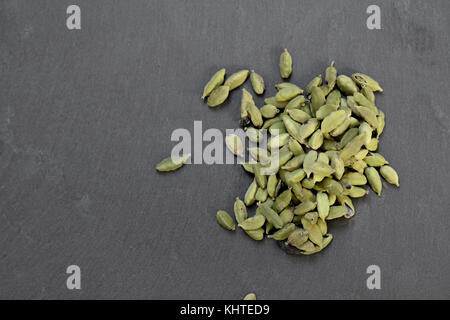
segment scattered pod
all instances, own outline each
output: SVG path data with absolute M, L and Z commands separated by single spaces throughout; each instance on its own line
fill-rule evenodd
M 235 230 L 235 223 L 232 218 L 227 212 L 223 210 L 219 210 L 216 215 L 217 220 L 220 225 L 224 228 L 231 231 Z
M 373 167 L 367 167 L 364 172 L 366 176 L 370 186 L 375 193 L 380 196 L 381 194 L 382 188 L 382 184 L 380 176 L 377 170 Z
M 264 82 L 263 77 L 258 74 L 253 70 L 251 70 L 250 77 L 250 79 L 254 92 L 259 95 L 263 94 L 263 93 L 265 90 L 265 86 Z
M 248 218 L 247 210 L 245 205 L 244 202 L 237 197 L 234 204 L 234 211 L 236 220 L 238 223 L 238 224 L 242 222 Z
M 289 78 L 292 72 L 292 58 L 290 54 L 286 48 L 285 48 L 280 57 L 280 73 L 282 78 Z
M 209 96 L 207 102 L 210 107 L 215 107 L 221 105 L 227 98 L 229 94 L 230 88 L 226 85 L 222 85 L 213 90 Z
M 243 84 L 246 80 L 248 76 L 249 72 L 248 70 L 241 70 L 229 76 L 225 81 L 224 86 L 228 86 L 230 91 L 238 87 Z
M 380 172 L 384 179 L 389 183 L 397 186 L 398 188 L 399 186 L 399 180 L 397 172 L 391 167 L 386 165 L 382 165 L 380 169 Z
M 369 76 L 361 73 L 354 73 L 353 75 L 352 73 L 352 78 L 356 83 L 362 87 L 367 87 L 371 89 L 373 91 L 378 91 L 383 92 L 383 90 L 380 86 L 379 83 Z
M 226 70 L 227 69 L 223 68 L 216 72 L 208 82 L 205 86 L 203 91 L 202 98 L 203 99 L 210 95 L 212 91 L 222 84 L 224 81 Z
M 256 295 L 254 293 L 250 293 L 246 295 L 243 300 L 256 300 Z
M 228 149 L 235 155 L 239 156 L 243 156 L 243 145 L 241 140 L 237 135 L 233 134 L 230 134 L 225 137 L 225 143 Z
M 176 157 L 169 157 L 164 159 L 159 163 L 156 165 L 156 169 L 161 172 L 173 171 L 176 170 L 184 165 L 190 157 L 190 154 L 180 156 Z

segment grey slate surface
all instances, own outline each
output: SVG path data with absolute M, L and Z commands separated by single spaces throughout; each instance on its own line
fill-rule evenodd
M 76 0 L 82 11 L 82 31 L 68 31 L 65 25 L 66 9 L 73 1 L 2 1 L 0 10 L 0 298 L 46 298 L 238 299 L 253 291 L 262 299 L 309 299 L 450 298 L 450 231 L 448 184 L 450 177 L 448 167 L 450 124 L 448 80 L 449 70 L 449 1 L 381 1 L 382 30 L 366 29 L 366 8 L 374 1 L 206 1 L 138 1 Z M 174 144 L 169 138 L 175 128 L 193 129 L 193 120 L 202 120 L 204 128 L 237 128 L 240 93 L 232 92 L 229 103 L 212 111 L 200 99 L 202 88 L 212 73 L 224 66 L 231 72 L 243 68 L 254 68 L 272 85 L 279 82 L 278 61 L 282 48 L 288 47 L 294 59 L 293 81 L 303 86 L 335 59 L 339 73 L 364 72 L 379 80 L 386 91 L 377 97 L 377 105 L 386 113 L 387 123 L 380 150 L 400 173 L 400 190 L 385 184 L 381 199 L 372 193 L 357 204 L 357 214 L 352 220 L 333 223 L 330 229 L 335 238 L 327 250 L 312 257 L 288 256 L 273 241 L 255 242 L 241 232 L 226 232 L 216 224 L 215 213 L 219 208 L 232 212 L 234 197 L 243 195 L 251 179 L 239 166 L 189 165 L 172 174 L 158 174 L 153 166 L 169 153 Z M 73 263 L 82 267 L 82 290 L 67 290 L 65 268 Z M 372 264 L 381 266 L 382 290 L 366 289 L 366 267 Z M 270 87 L 265 97 L 272 95 L 276 89 Z

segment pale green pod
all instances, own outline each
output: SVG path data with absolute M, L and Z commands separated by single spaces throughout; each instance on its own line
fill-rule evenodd
M 371 155 L 366 156 L 364 159 L 364 160 L 367 164 L 368 165 L 372 167 L 380 167 L 386 164 L 390 164 L 389 163 L 381 154 L 377 153 L 371 153 Z
M 288 143 L 289 149 L 294 155 L 294 156 L 298 156 L 305 153 L 300 143 L 296 140 L 292 138 L 291 137 Z
M 282 120 L 281 122 L 277 122 L 273 124 L 270 126 L 269 131 L 272 136 L 282 134 L 287 132 L 287 131 L 283 122 Z
M 377 138 L 372 138 L 369 143 L 369 144 L 366 145 L 367 150 L 374 152 L 375 151 L 378 149 L 378 145 L 379 141 Z
M 250 79 L 254 92 L 259 95 L 263 94 L 265 87 L 264 81 L 262 76 L 258 74 L 253 70 L 251 70 L 250 77 Z
M 336 140 L 324 139 L 324 141 L 322 147 L 325 151 L 335 151 L 340 150 L 341 147 L 339 142 L 335 141 Z
M 372 111 L 377 115 L 378 114 L 378 110 L 376 106 L 361 93 L 357 92 L 353 95 L 356 104 L 362 106 L 369 108 Z
M 314 188 L 316 181 L 312 178 L 306 178 L 301 181 L 303 187 L 307 189 L 311 189 Z
M 264 238 L 264 230 L 261 228 L 254 230 L 244 230 L 244 231 L 248 236 L 254 240 L 259 241 L 263 240 Z
M 327 193 L 323 192 L 318 192 L 317 197 L 316 195 L 317 203 L 317 210 L 319 215 L 322 220 L 325 220 L 329 213 L 330 207 L 329 201 Z
M 302 166 L 306 154 L 303 153 L 290 159 L 286 164 L 281 167 L 283 169 L 287 171 L 292 171 L 298 169 Z
M 249 172 L 250 173 L 254 173 L 253 166 L 253 164 L 249 163 L 243 163 L 241 164 L 245 171 Z
M 321 246 L 323 238 L 322 233 L 318 225 L 314 224 L 304 217 L 302 217 L 301 222 L 303 226 L 303 227 L 308 233 L 309 240 L 313 243 Z
M 227 78 L 224 84 L 224 86 L 228 86 L 230 91 L 238 87 L 243 84 L 246 80 L 248 76 L 249 72 L 248 70 L 242 70 L 235 73 L 234 73 Z
M 256 230 L 262 227 L 264 224 L 266 220 L 265 216 L 263 215 L 255 215 L 255 216 L 248 218 L 237 225 L 240 227 L 244 230 Z
M 354 216 L 355 212 L 355 208 L 352 201 L 350 197 L 346 195 L 336 197 L 341 205 L 345 205 L 349 207 L 352 210 L 347 210 L 347 213 L 343 216 L 348 219 Z
M 278 180 L 276 174 L 273 174 L 269 176 L 267 184 L 267 189 L 268 195 L 272 198 L 274 198 L 276 195 L 276 189 L 278 182 Z
M 308 144 L 311 149 L 315 150 L 319 149 L 322 145 L 324 140 L 324 138 L 323 134 L 321 130 L 316 130 L 311 136 L 308 141 Z
M 317 203 L 312 201 L 305 201 L 295 207 L 294 212 L 295 215 L 303 215 L 313 210 L 317 207 Z
M 321 243 L 320 248 L 319 252 L 320 251 L 327 247 L 331 242 L 333 238 L 332 234 L 327 234 L 325 236 L 324 234 L 322 245 Z
M 300 88 L 296 87 L 287 87 L 282 89 L 277 92 L 276 97 L 277 101 L 282 102 L 289 101 L 296 97 L 302 93 L 302 91 Z
M 189 154 L 185 154 L 185 155 L 174 157 L 169 157 L 162 160 L 161 162 L 156 165 L 156 170 L 161 172 L 165 172 L 172 171 L 179 169 L 181 167 L 187 162 L 191 155 Z
M 256 295 L 254 293 L 250 293 L 246 295 L 243 300 L 256 300 Z
M 225 137 L 225 143 L 228 149 L 235 155 L 239 156 L 243 156 L 243 152 L 244 150 L 243 145 L 241 140 L 237 135 L 233 134 L 230 134 Z
M 380 86 L 379 83 L 369 76 L 361 73 L 354 73 L 353 75 L 352 73 L 352 78 L 356 83 L 362 87 L 367 87 L 371 89 L 373 91 L 378 91 L 383 92 L 383 90 Z
M 264 101 L 265 104 L 270 104 L 275 106 L 280 109 L 284 109 L 287 105 L 290 102 L 288 101 L 278 101 L 275 96 L 267 98 Z
M 332 61 L 331 65 L 328 67 L 327 68 L 325 72 L 325 80 L 330 88 L 333 88 L 335 85 L 337 76 L 337 72 L 335 67 L 334 66 L 334 61 Z
M 305 102 L 306 101 L 304 96 L 303 95 L 299 95 L 291 100 L 289 102 L 286 106 L 285 108 L 286 110 L 293 109 L 299 109 Z
M 319 227 L 323 236 L 326 235 L 327 231 L 328 231 L 327 224 L 323 219 L 318 219 L 317 224 Z
M 235 217 L 237 222 L 240 223 L 247 219 L 248 217 L 247 210 L 245 205 L 244 202 L 237 197 L 234 204 L 234 211 Z
M 360 187 L 352 186 L 349 188 L 344 188 L 344 195 L 346 195 L 353 198 L 359 198 L 363 197 L 368 194 L 368 191 L 365 189 Z
M 287 87 L 295 87 L 301 90 L 298 86 L 292 83 L 286 82 L 281 82 L 283 83 L 276 84 L 275 87 L 278 90 L 280 90 Z
M 341 184 L 335 180 L 329 177 L 326 177 L 323 181 L 318 184 L 319 187 L 325 189 L 329 194 L 333 194 L 337 196 L 343 194 L 343 188 Z
M 299 228 L 294 230 L 294 231 L 290 233 L 286 242 L 288 244 L 299 249 L 301 249 L 303 245 L 307 242 L 308 238 L 308 232 L 303 229 Z
M 348 130 L 347 130 L 343 136 L 342 137 L 339 143 L 341 147 L 345 147 L 349 142 L 359 134 L 359 129 L 357 128 L 352 128 Z
M 328 104 L 324 104 L 318 109 L 316 113 L 316 117 L 318 120 L 322 120 L 324 119 L 333 112 L 338 110 L 338 105 Z
M 341 106 L 341 102 L 345 104 L 346 106 L 346 102 L 345 98 L 341 99 L 341 94 L 339 90 L 335 89 L 336 90 L 331 91 L 326 98 L 326 104 Z
M 352 168 L 356 171 L 360 173 L 363 173 L 365 168 L 367 167 L 367 163 L 365 161 L 361 160 L 356 160 L 351 164 L 351 168 Z
M 378 119 L 376 113 L 375 113 L 370 109 L 366 107 L 356 105 L 355 108 L 357 112 L 357 114 L 370 124 L 372 128 L 376 129 L 378 126 Z
M 216 215 L 217 220 L 220 225 L 224 228 L 228 230 L 233 231 L 235 230 L 235 223 L 232 218 L 227 212 L 223 210 L 219 210 Z
M 321 126 L 321 130 L 324 134 L 329 132 L 335 129 L 341 125 L 347 117 L 347 113 L 343 110 L 340 110 L 333 112 L 330 114 L 322 121 Z
M 250 141 L 256 143 L 263 140 L 263 135 L 259 130 L 252 127 L 246 129 L 246 135 Z
M 316 151 L 312 150 L 306 154 L 306 155 L 303 162 L 303 167 L 308 178 L 312 172 L 312 165 L 316 162 L 317 158 L 318 155 Z
M 303 186 L 299 183 L 292 185 L 292 191 L 296 198 L 302 202 L 306 202 L 309 201 L 314 202 L 316 201 L 316 197 L 312 191 L 302 187 Z
M 291 223 L 293 219 L 294 215 L 293 210 L 295 210 L 291 207 L 286 207 L 285 210 L 284 208 L 280 214 L 280 217 L 285 225 Z
M 306 213 L 303 217 L 307 220 L 312 224 L 316 224 L 319 218 L 318 212 L 314 211 Z
M 264 149 L 255 147 L 250 147 L 252 148 L 248 148 L 248 150 L 250 154 L 254 159 L 258 161 L 262 164 L 265 165 L 270 163 L 270 156 L 271 158 L 270 152 Z
M 286 109 L 288 110 L 287 112 L 291 118 L 297 122 L 302 123 L 303 123 L 310 119 L 311 117 L 309 114 L 301 110 L 297 109 Z
M 258 188 L 255 178 L 247 190 L 244 198 L 244 202 L 246 206 L 249 206 L 256 202 L 255 196 Z
M 334 173 L 334 169 L 331 168 L 328 164 L 318 161 L 311 165 L 310 169 L 314 175 L 318 175 L 323 177 L 330 176 Z
M 249 92 L 244 88 L 242 89 L 241 104 L 241 116 L 240 123 L 242 127 L 244 127 L 248 125 L 250 121 L 248 114 L 247 106 L 250 104 L 254 105 L 255 104 L 253 98 L 253 97 L 250 92 Z
M 280 57 L 280 73 L 282 78 L 289 78 L 292 72 L 292 58 L 290 54 L 286 48 L 285 48 Z
M 207 103 L 210 107 L 214 107 L 218 106 L 224 102 L 227 98 L 229 94 L 229 87 L 225 85 L 223 85 L 218 87 L 212 91 L 208 98 Z
M 344 163 L 361 150 L 361 148 L 364 144 L 366 138 L 366 134 L 360 134 L 355 137 L 349 142 L 345 145 L 345 146 L 340 152 L 340 156 L 344 162 Z
M 270 137 L 267 143 L 267 146 L 269 150 L 277 150 L 281 148 L 283 146 L 287 144 L 290 138 L 290 135 L 287 133 L 283 133 L 278 135 Z
M 303 169 L 297 169 L 292 171 L 287 171 L 283 174 L 285 174 L 285 182 L 289 188 L 290 187 L 294 184 L 297 183 L 298 183 L 307 175 Z
M 397 186 L 398 188 L 399 186 L 399 178 L 397 173 L 392 167 L 385 165 L 384 165 L 380 168 L 380 172 L 384 179 L 389 183 Z
M 360 123 L 359 130 L 359 134 L 365 134 L 366 136 L 364 143 L 365 147 L 366 146 L 370 143 L 372 136 L 373 128 L 366 122 L 364 121 Z
M 380 196 L 381 194 L 382 188 L 382 184 L 380 176 L 378 172 L 375 168 L 371 167 L 367 167 L 364 172 L 366 176 L 370 186 L 375 193 Z
M 262 115 L 259 109 L 253 104 L 248 104 L 247 107 L 248 113 L 250 117 L 250 119 L 252 123 L 255 127 L 261 127 L 263 123 L 263 120 Z
M 273 226 L 270 222 L 266 222 L 265 227 L 265 233 L 268 234 L 270 233 L 273 228 Z M 258 210 L 258 208 L 260 213 L 260 209 L 258 207 L 257 211 Z
M 281 122 L 282 122 L 280 114 L 277 115 L 277 116 L 271 119 L 266 119 L 263 124 L 262 129 L 267 129 L 274 124 Z
M 330 206 L 334 205 L 335 202 L 337 198 L 337 196 L 333 194 L 329 194 L 328 196 L 329 200 L 329 204 Z
M 272 238 L 279 241 L 287 239 L 291 233 L 295 231 L 296 227 L 295 224 L 291 223 L 289 223 L 285 225 L 280 229 L 273 234 L 268 236 L 268 238 Z
M 273 208 L 278 212 L 280 212 L 287 207 L 288 207 L 291 201 L 292 197 L 291 189 L 286 189 L 288 190 L 283 191 L 275 200 Z
M 346 132 L 349 127 L 351 123 L 351 117 L 348 116 L 348 113 L 347 116 L 342 124 L 335 129 L 330 132 L 330 134 L 332 137 L 336 137 L 341 135 L 345 132 Z
M 313 87 L 311 93 L 311 109 L 314 115 L 316 115 L 316 113 L 319 109 L 319 108 L 325 104 L 326 100 L 325 95 L 321 88 L 319 87 Z
M 344 162 L 340 157 L 338 152 L 330 151 L 326 153 L 328 154 L 329 153 L 331 167 L 334 171 L 333 175 L 339 180 L 341 179 L 345 171 L 345 167 Z
M 225 74 L 227 70 L 223 68 L 216 72 L 211 78 L 205 86 L 203 92 L 202 99 L 203 99 L 210 95 L 212 91 L 222 84 L 224 81 Z
M 273 155 L 273 157 L 277 156 L 278 165 L 278 169 L 285 165 L 293 156 L 293 153 L 289 150 L 280 150 L 280 152 Z M 281 148 L 284 149 L 285 147 Z M 273 159 L 272 161 L 274 161 Z
M 369 151 L 365 149 L 360 150 L 357 154 L 355 154 L 353 158 L 356 160 L 362 160 L 368 155 Z
M 322 75 L 317 75 L 319 76 L 314 77 L 310 82 L 305 89 L 306 94 L 311 94 L 312 90 L 312 88 L 317 87 L 319 87 L 322 83 Z
M 352 186 L 352 185 L 357 186 L 361 186 L 367 184 L 367 180 L 365 176 L 363 174 L 356 172 L 348 172 L 346 173 L 345 173 L 341 180 L 341 182 L 343 185 L 347 185 Z
M 359 126 L 360 124 L 359 120 L 354 117 L 350 117 L 350 121 L 349 128 L 354 128 Z
M 258 188 L 257 193 L 256 191 L 255 197 L 256 201 L 264 202 L 266 201 L 268 197 L 268 193 L 267 189 Z
M 295 121 L 291 119 L 288 115 L 284 114 L 281 117 L 283 121 L 283 123 L 288 133 L 295 139 L 300 142 L 302 142 L 302 141 L 299 134 L 300 128 L 301 125 Z
M 264 203 L 262 203 L 258 205 L 261 209 L 261 214 L 266 217 L 267 221 L 273 224 L 273 226 L 277 229 L 279 229 L 283 227 L 283 222 L 279 215 L 271 208 Z
M 281 111 L 276 107 L 272 105 L 264 105 L 260 110 L 261 113 L 263 117 L 268 119 L 273 118 Z
M 337 81 L 337 85 L 342 92 L 348 96 L 353 94 L 358 91 L 358 89 L 354 81 L 349 77 L 345 75 L 339 75 L 337 78 L 336 83 Z
M 258 163 L 254 165 L 254 169 L 255 179 L 259 187 L 263 189 L 266 189 L 267 185 L 267 176 L 261 173 L 261 165 L 262 164 Z M 256 198 L 256 193 L 255 196 Z
M 361 92 L 371 103 L 375 105 L 375 96 L 373 90 L 367 87 L 363 87 L 361 90 Z
M 319 126 L 319 122 L 316 118 L 312 118 L 298 128 L 297 136 L 300 140 L 299 141 L 294 135 L 293 137 L 295 138 L 300 142 L 305 144 L 305 140 L 314 133 Z
M 347 212 L 347 207 L 343 205 L 339 205 L 341 206 L 331 206 L 330 209 L 329 213 L 326 219 L 327 220 L 331 220 L 343 217 Z

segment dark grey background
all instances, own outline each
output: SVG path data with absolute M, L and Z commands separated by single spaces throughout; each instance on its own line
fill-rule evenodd
M 303 299 L 450 298 L 450 231 L 448 184 L 450 180 L 448 165 L 450 125 L 449 100 L 449 1 L 209 1 L 127 1 L 33 1 L 0 1 L 0 298 L 58 298 L 239 299 L 252 290 L 262 299 Z M 251 179 L 238 165 L 191 165 L 171 174 L 158 174 L 153 166 L 172 151 L 171 132 L 177 128 L 193 129 L 193 120 L 203 120 L 203 129 L 238 127 L 240 93 L 236 90 L 224 106 L 212 110 L 199 99 L 205 83 L 216 70 L 225 66 L 229 72 L 252 67 L 265 77 L 268 88 L 266 97 L 274 94 L 273 84 L 281 81 L 278 69 L 279 54 L 286 46 L 295 60 L 292 81 L 303 86 L 335 59 L 339 73 L 364 72 L 379 80 L 386 91 L 377 97 L 377 104 L 387 115 L 387 124 L 379 149 L 400 173 L 401 189 L 385 184 L 381 199 L 372 193 L 357 205 L 357 214 L 352 220 L 332 223 L 333 243 L 322 253 L 308 257 L 287 255 L 272 241 L 255 242 L 240 231 L 227 233 L 216 224 L 215 214 L 218 209 L 231 210 L 236 195 L 242 197 Z M 82 31 L 68 31 L 65 25 L 67 5 L 77 3 L 82 9 Z M 69 291 L 66 287 L 66 267 L 74 263 L 82 267 L 82 291 Z M 366 8 L 371 4 L 381 5 L 382 30 L 366 29 Z M 381 267 L 382 290 L 366 289 L 366 268 L 373 263 Z

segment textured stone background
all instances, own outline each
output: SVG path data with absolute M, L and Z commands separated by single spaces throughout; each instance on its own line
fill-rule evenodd
M 262 299 L 303 299 L 450 298 L 449 246 L 450 232 L 448 185 L 450 178 L 448 166 L 450 125 L 448 82 L 449 76 L 449 1 L 207 1 L 136 1 L 2 0 L 0 8 L 0 298 L 60 298 L 239 299 L 252 290 Z M 282 49 L 287 46 L 295 59 L 292 81 L 303 86 L 335 59 L 339 73 L 362 71 L 379 80 L 386 92 L 377 96 L 377 104 L 387 115 L 387 124 L 379 149 L 400 173 L 401 189 L 385 185 L 381 199 L 372 193 L 362 201 L 356 201 L 357 214 L 352 220 L 333 223 L 330 228 L 336 239 L 323 253 L 309 257 L 288 256 L 273 241 L 255 242 L 241 232 L 226 232 L 217 225 L 214 214 L 219 208 L 231 211 L 235 196 L 243 196 L 251 178 L 238 166 L 191 165 L 171 174 L 158 174 L 153 166 L 169 154 L 174 143 L 169 138 L 175 128 L 193 129 L 193 120 L 203 120 L 203 128 L 234 128 L 238 125 L 240 93 L 233 92 L 227 105 L 211 110 L 199 100 L 203 86 L 213 72 L 224 65 L 231 73 L 241 68 L 255 68 L 270 85 L 279 82 L 278 61 Z M 82 10 L 82 31 L 70 31 L 65 27 L 66 7 L 75 2 Z M 65 268 L 74 263 L 82 269 L 82 291 L 67 291 Z M 381 5 L 382 31 L 366 29 L 366 7 L 371 4 Z M 372 264 L 381 266 L 382 290 L 371 291 L 366 288 L 366 267 Z M 271 86 L 265 96 L 275 94 Z

